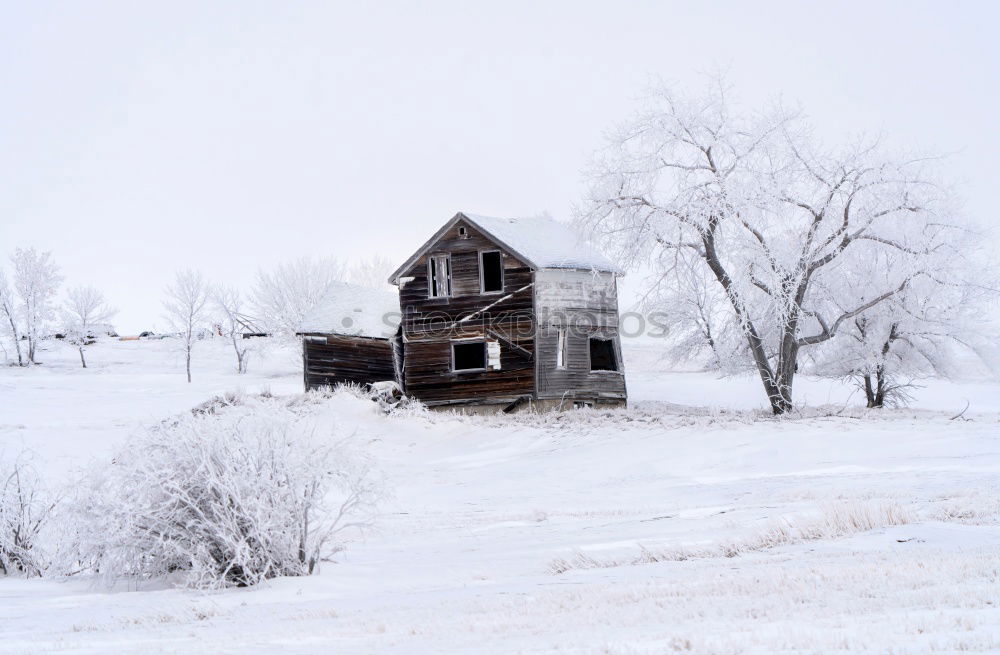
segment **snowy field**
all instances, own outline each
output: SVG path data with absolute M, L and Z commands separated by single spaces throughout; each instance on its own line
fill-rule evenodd
M 803 378 L 796 394 L 807 409 L 778 421 L 766 415 L 757 381 L 663 371 L 653 343 L 624 342 L 631 406 L 626 411 L 487 418 L 409 412 L 385 417 L 374 404 L 342 392 L 325 406 L 373 456 L 390 489 L 374 531 L 358 539 L 317 577 L 276 579 L 256 589 L 198 592 L 165 587 L 108 589 L 91 581 L 0 579 L 0 653 L 373 653 L 561 653 L 1000 652 L 1000 385 L 931 382 L 916 392 L 918 409 L 867 411 L 842 383 Z M 86 462 L 106 456 L 132 432 L 226 391 L 301 393 L 299 351 L 273 346 L 240 377 L 224 341 L 199 343 L 190 386 L 172 341 L 103 342 L 89 352 L 90 369 L 82 370 L 72 348 L 50 343 L 36 369 L 0 369 L 0 448 L 11 453 L 28 446 L 52 485 L 72 485 Z

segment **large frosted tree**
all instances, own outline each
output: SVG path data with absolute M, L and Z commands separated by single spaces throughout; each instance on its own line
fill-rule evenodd
M 772 411 L 779 415 L 793 408 L 793 384 L 801 351 L 834 338 L 860 316 L 902 293 L 919 278 L 930 274 L 931 258 L 948 252 L 958 228 L 948 211 L 947 194 L 932 180 L 933 161 L 888 155 L 876 142 L 852 141 L 837 149 L 822 147 L 800 115 L 776 109 L 756 113 L 733 104 L 725 84 L 715 80 L 705 93 L 685 98 L 662 86 L 650 95 L 648 106 L 610 134 L 606 147 L 596 154 L 586 197 L 577 220 L 627 265 L 649 264 L 658 273 L 653 284 L 669 284 L 678 253 L 694 256 L 725 296 L 735 325 L 746 342 L 748 361 L 758 373 Z M 844 286 L 857 273 L 857 261 L 882 257 L 891 252 L 894 266 L 869 284 Z

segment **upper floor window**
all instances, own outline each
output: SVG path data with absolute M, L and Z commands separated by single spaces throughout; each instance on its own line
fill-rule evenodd
M 500 251 L 483 251 L 479 253 L 481 293 L 494 293 L 503 291 L 503 268 L 502 255 Z
M 446 297 L 450 297 L 452 292 L 450 255 L 446 254 L 440 255 L 432 255 L 428 260 L 428 297 L 433 298 Z

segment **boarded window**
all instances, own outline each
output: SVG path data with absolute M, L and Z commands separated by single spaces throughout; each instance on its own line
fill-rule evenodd
M 592 371 L 618 371 L 613 339 L 590 338 L 589 347 L 591 367 Z
M 458 342 L 452 343 L 452 359 L 454 371 L 483 370 L 487 368 L 487 348 L 486 343 L 482 341 L 476 342 Z
M 563 329 L 559 329 L 557 333 L 556 366 L 558 368 L 566 368 L 566 331 Z
M 442 297 L 449 297 L 451 294 L 451 280 L 450 255 L 434 255 L 429 258 L 428 263 L 429 297 L 433 298 Z
M 481 291 L 484 293 L 499 292 L 503 291 L 503 271 L 502 256 L 499 251 L 480 252 Z
M 491 370 L 501 370 L 501 351 L 499 342 L 493 341 L 487 342 L 488 360 L 488 368 Z

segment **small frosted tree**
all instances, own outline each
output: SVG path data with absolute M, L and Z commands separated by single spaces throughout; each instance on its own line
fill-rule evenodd
M 25 249 L 17 248 L 11 258 L 13 269 L 13 282 L 20 301 L 20 310 L 24 323 L 24 332 L 28 345 L 27 361 L 32 364 L 37 363 L 36 356 L 37 347 L 45 329 L 55 314 L 54 300 L 62 280 L 58 267 L 52 260 L 50 252 L 39 252 L 32 248 Z
M 237 372 L 242 375 L 246 372 L 249 353 L 249 342 L 242 338 L 242 331 L 249 329 L 249 320 L 245 313 L 245 301 L 239 290 L 231 286 L 220 284 L 215 287 L 212 295 L 214 307 L 221 320 L 222 331 L 231 341 L 237 360 Z
M 37 472 L 31 464 L 29 453 L 23 453 L 13 458 L 6 458 L 0 452 L 0 573 L 9 574 L 19 572 L 28 577 L 41 576 L 46 564 L 46 559 L 40 547 L 40 535 L 57 502 L 48 497 Z
M 326 294 L 332 285 L 343 280 L 345 276 L 345 269 L 337 260 L 329 258 L 321 259 L 301 258 L 280 265 L 272 271 L 258 271 L 252 295 L 255 315 L 263 322 L 269 332 L 283 336 L 292 336 L 297 332 L 304 317 Z
M 100 291 L 93 287 L 76 287 L 69 290 L 64 305 L 63 312 L 67 341 L 78 348 L 82 367 L 87 368 L 85 353 L 85 348 L 92 343 L 99 330 L 110 321 L 117 311 L 106 303 L 104 296 Z
M 889 300 L 855 317 L 838 337 L 825 343 L 815 358 L 816 371 L 824 375 L 849 378 L 864 393 L 869 409 L 907 404 L 915 380 L 932 376 L 953 378 L 972 373 L 969 368 L 982 363 L 984 371 L 991 368 L 990 342 L 995 342 L 997 336 L 985 329 L 982 317 L 988 314 L 989 302 L 998 296 L 986 273 L 989 267 L 977 261 L 983 253 L 977 240 L 971 232 L 966 239 L 954 241 L 955 250 L 941 250 L 927 268 L 932 272 L 913 281 L 906 289 Z M 888 261 L 860 261 L 854 275 L 843 281 L 845 286 L 875 284 L 896 266 L 891 253 L 881 253 Z
M 4 270 L 0 267 L 0 333 L 6 332 L 12 340 L 17 357 L 17 366 L 25 366 L 20 341 L 20 331 L 18 325 L 16 301 L 5 274 Z
M 180 331 L 185 357 L 187 381 L 192 382 L 191 369 L 192 352 L 195 342 L 200 336 L 199 332 L 206 317 L 206 308 L 209 298 L 209 290 L 208 285 L 200 272 L 195 270 L 184 270 L 176 273 L 174 282 L 166 290 L 166 298 L 164 305 L 167 319 L 176 331 Z

